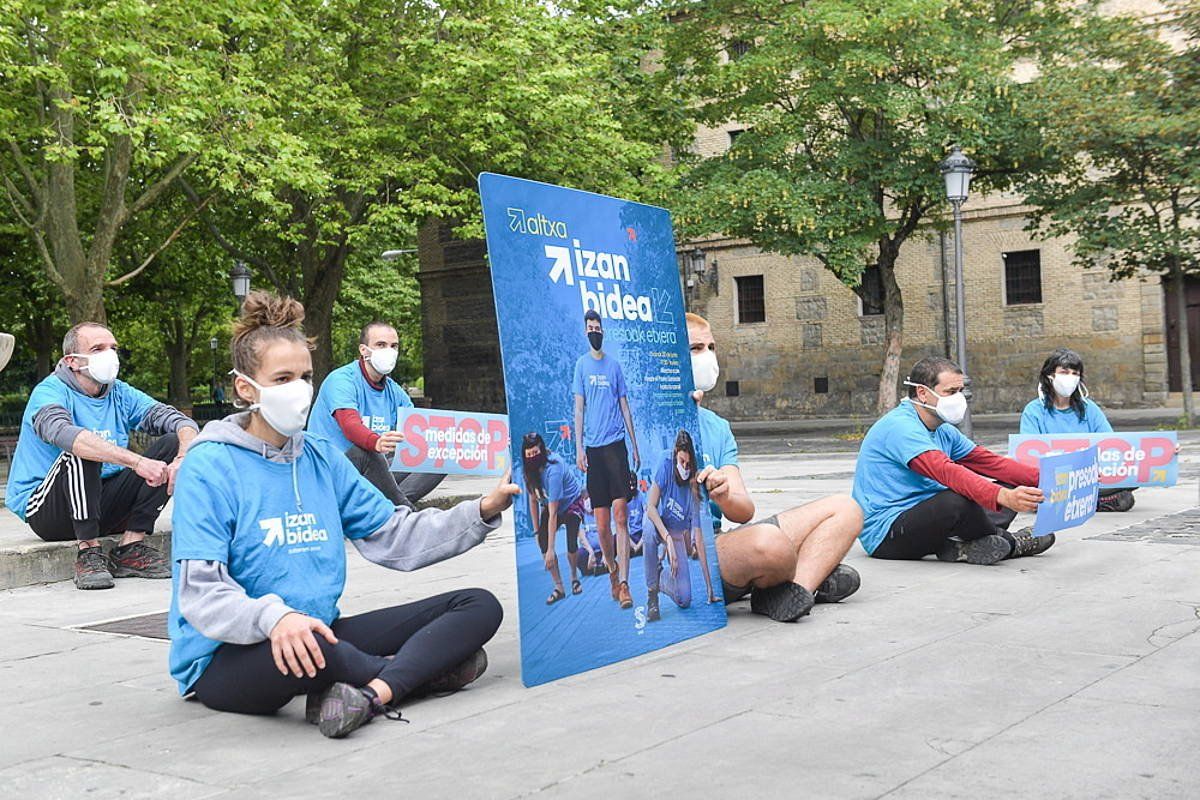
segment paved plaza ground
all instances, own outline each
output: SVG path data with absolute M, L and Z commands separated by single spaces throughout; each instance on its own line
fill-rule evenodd
M 378 720 L 343 741 L 326 740 L 302 721 L 302 700 L 271 719 L 218 714 L 179 698 L 166 671 L 166 642 L 76 629 L 100 621 L 167 609 L 168 583 L 123 579 L 113 591 L 85 593 L 64 582 L 0 591 L 0 685 L 5 703 L 5 730 L 0 736 L 0 796 L 15 798 L 294 798 L 342 796 L 440 798 L 597 797 L 881 797 L 1194 798 L 1200 795 L 1200 552 L 1200 436 L 1187 433 L 1180 485 L 1139 491 L 1132 513 L 1099 515 L 1084 527 L 1065 532 L 1047 555 L 989 566 L 872 561 L 856 546 L 847 560 L 863 573 L 862 591 L 841 605 L 819 607 L 799 624 L 781 625 L 750 614 L 746 602 L 731 607 L 728 628 L 650 655 L 532 689 L 522 688 L 519 671 L 511 522 L 464 557 L 407 576 L 367 564 L 352 551 L 343 612 L 354 613 L 468 585 L 486 586 L 500 597 L 508 615 L 488 651 L 492 667 L 477 685 L 452 697 L 418 701 L 404 708 L 409 724 Z M 741 434 L 744 470 L 761 516 L 850 486 L 857 443 L 826 432 L 747 431 Z M 478 480 L 445 484 L 445 494 L 479 490 Z M 998 446 L 1003 436 L 984 428 L 982 442 Z M 607 580 L 596 578 L 585 591 L 606 591 Z

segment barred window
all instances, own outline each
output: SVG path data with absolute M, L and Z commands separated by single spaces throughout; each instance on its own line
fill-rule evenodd
M 1002 254 L 1005 265 L 1005 305 L 1033 304 L 1042 302 L 1042 293 L 1040 263 L 1040 250 L 1032 250 L 1008 252 Z
M 736 277 L 738 320 L 740 324 L 765 322 L 765 303 L 764 280 L 762 275 Z
M 880 270 L 877 265 L 870 265 L 863 271 L 860 296 L 862 307 L 861 316 L 883 315 L 884 311 L 884 293 Z
M 730 61 L 736 61 L 749 53 L 753 46 L 750 41 L 737 39 L 739 40 L 732 40 L 727 43 L 726 50 Z

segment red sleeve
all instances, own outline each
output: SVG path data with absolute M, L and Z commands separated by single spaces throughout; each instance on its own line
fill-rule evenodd
M 939 450 L 929 450 L 914 458 L 908 464 L 910 469 L 945 486 L 953 491 L 970 499 L 987 509 L 995 511 L 999 510 L 997 499 L 1001 487 L 966 468 L 950 460 L 946 454 Z
M 363 425 L 361 417 L 356 409 L 348 408 L 334 410 L 333 415 L 343 434 L 352 444 L 369 451 L 374 451 L 378 440 L 380 436 Z
M 1022 464 L 1014 460 L 994 453 L 977 445 L 970 453 L 956 462 L 974 472 L 1012 486 L 1026 486 L 1037 487 L 1039 483 L 1039 471 L 1037 467 Z

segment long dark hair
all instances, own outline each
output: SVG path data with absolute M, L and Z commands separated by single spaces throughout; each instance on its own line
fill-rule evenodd
M 677 435 L 672 452 L 671 464 L 676 483 L 680 485 L 693 482 L 697 473 L 697 465 L 696 454 L 692 438 L 688 431 L 681 429 Z M 685 452 L 690 458 L 690 473 L 688 481 L 681 480 L 676 469 L 676 457 L 679 452 Z
M 1083 395 L 1084 366 L 1081 356 L 1075 351 L 1065 348 L 1058 348 L 1047 358 L 1042 367 L 1039 377 L 1039 384 L 1045 406 L 1048 410 L 1053 410 L 1055 394 L 1053 386 L 1053 378 L 1056 372 L 1057 368 L 1061 367 L 1079 371 L 1080 383 L 1072 394 L 1069 400 L 1071 407 L 1082 421 L 1085 416 L 1085 407 Z
M 536 446 L 539 451 L 546 459 L 547 464 L 550 459 L 550 454 L 541 435 L 535 432 L 529 432 L 522 437 L 522 463 L 525 487 L 535 499 L 545 499 L 545 493 L 542 478 L 544 464 L 536 467 L 531 465 L 525 458 L 525 451 Z

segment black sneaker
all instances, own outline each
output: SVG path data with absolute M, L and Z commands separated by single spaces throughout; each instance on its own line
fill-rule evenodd
M 323 735 L 329 738 L 343 738 L 372 720 L 378 716 L 384 716 L 389 719 L 404 721 L 399 711 L 382 704 L 373 692 L 363 690 L 342 682 L 334 684 L 322 694 L 318 723 L 318 728 Z
M 306 695 L 305 714 L 305 720 L 308 724 L 317 725 L 320 720 L 320 710 L 323 697 L 323 693 L 319 692 L 311 692 Z
M 808 614 L 814 605 L 813 595 L 804 587 L 790 581 L 763 589 L 755 588 L 751 594 L 751 612 L 765 615 L 778 622 L 793 622 Z
M 814 594 L 814 603 L 837 603 L 852 595 L 860 588 L 861 582 L 860 576 L 856 569 L 841 562 L 821 584 Z
M 79 549 L 75 563 L 74 582 L 77 588 L 83 590 L 113 589 L 114 583 L 113 575 L 109 571 L 109 563 L 104 554 L 101 545 Z
M 1010 534 L 1015 541 L 1009 558 L 1038 555 L 1049 549 L 1055 542 L 1055 534 L 1051 533 L 1043 536 L 1034 536 L 1032 527 L 1028 526 Z
M 1132 490 L 1122 490 L 1111 494 L 1099 496 L 1097 507 L 1097 512 L 1125 512 L 1130 510 L 1134 507 L 1135 499 Z
M 441 694 L 450 693 L 458 691 L 475 681 L 485 673 L 488 665 L 488 659 L 485 651 L 481 648 L 455 667 L 430 681 L 422 689 L 422 693 Z
M 651 622 L 660 620 L 661 618 L 658 600 L 658 593 L 655 589 L 648 592 L 647 609 L 647 621 Z
M 171 570 L 162 552 L 140 541 L 127 545 L 114 548 L 109 556 L 112 576 L 117 578 L 136 577 L 154 579 L 165 579 L 171 577 Z
M 1000 535 L 991 534 L 967 542 L 956 538 L 948 539 L 936 555 L 939 560 L 947 562 L 965 562 L 978 565 L 992 565 L 1008 557 L 1012 549 L 1008 541 Z

